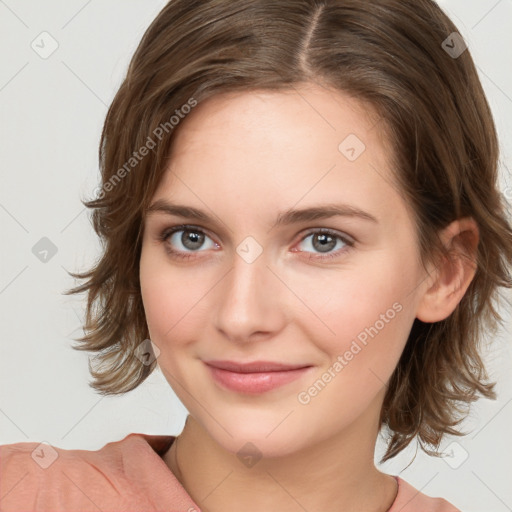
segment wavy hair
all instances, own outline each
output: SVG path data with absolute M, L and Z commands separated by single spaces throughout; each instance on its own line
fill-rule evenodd
M 168 164 L 170 145 L 187 111 L 211 96 L 230 91 L 287 90 L 301 83 L 318 82 L 357 98 L 376 109 L 393 151 L 393 168 L 404 197 L 413 214 L 423 264 L 448 256 L 439 240 L 439 231 L 455 220 L 470 215 L 477 223 L 480 234 L 474 279 L 453 313 L 445 320 L 430 324 L 415 320 L 403 353 L 389 382 L 381 413 L 381 425 L 389 430 L 388 448 L 381 462 L 397 455 L 416 435 L 423 450 L 434 456 L 444 434 L 464 435 L 457 429 L 464 411 L 479 395 L 495 399 L 494 383 L 490 383 L 480 353 L 485 335 L 496 332 L 502 319 L 498 313 L 499 287 L 512 288 L 512 229 L 498 182 L 499 145 L 492 115 L 469 50 L 454 53 L 463 48 L 456 26 L 434 1 L 428 0 L 199 0 L 173 0 L 164 7 L 146 31 L 130 63 L 124 79 L 108 111 L 102 133 L 99 154 L 102 184 L 99 195 L 82 203 L 92 211 L 92 224 L 102 243 L 102 254 L 89 271 L 69 274 L 86 282 L 64 293 L 88 293 L 84 334 L 73 348 L 95 353 L 94 366 L 89 362 L 93 388 L 102 394 L 124 394 L 141 384 L 157 365 L 143 365 L 134 351 L 149 335 L 140 291 L 139 266 L 145 212 Z

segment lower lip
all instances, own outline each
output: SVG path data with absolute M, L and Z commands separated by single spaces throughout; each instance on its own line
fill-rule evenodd
M 296 380 L 305 375 L 312 367 L 301 368 L 296 370 L 254 373 L 240 373 L 228 371 L 207 365 L 212 375 L 214 380 L 224 387 L 230 390 L 242 393 L 251 394 L 259 394 L 270 391 Z

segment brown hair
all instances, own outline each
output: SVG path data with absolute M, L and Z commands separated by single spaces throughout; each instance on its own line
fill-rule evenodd
M 423 265 L 445 254 L 437 234 L 455 219 L 472 216 L 480 231 L 475 277 L 455 311 L 444 321 L 428 324 L 415 319 L 406 347 L 390 380 L 381 413 L 381 425 L 391 432 L 384 461 L 398 454 L 417 435 L 422 449 L 437 456 L 427 445 L 437 448 L 444 434 L 463 435 L 454 428 L 462 421 L 458 416 L 479 394 L 495 399 L 494 383 L 485 383 L 488 378 L 479 351 L 485 333 L 496 332 L 501 317 L 495 307 L 500 286 L 511 288 L 512 230 L 497 183 L 499 148 L 493 118 L 469 51 L 456 56 L 447 50 L 457 48 L 452 35 L 458 30 L 436 3 L 430 0 L 224 0 L 174 0 L 166 5 L 145 33 L 133 57 L 126 76 L 109 109 L 103 129 L 99 153 L 102 176 L 101 194 L 83 205 L 92 209 L 92 223 L 103 244 L 103 254 L 90 271 L 72 275 L 88 282 L 64 293 L 88 293 L 86 322 L 78 350 L 97 352 L 98 368 L 89 367 L 94 380 L 90 385 L 102 394 L 121 394 L 133 389 L 146 379 L 157 364 L 145 365 L 134 354 L 136 347 L 149 336 L 141 297 L 138 271 L 145 212 L 168 164 L 170 144 L 182 118 L 196 103 L 226 91 L 287 90 L 300 83 L 319 82 L 372 105 L 381 118 L 392 146 L 397 180 L 414 216 Z

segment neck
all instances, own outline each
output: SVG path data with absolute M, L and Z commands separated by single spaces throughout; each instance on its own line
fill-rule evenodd
M 244 465 L 234 453 L 227 451 L 215 441 L 193 417 L 189 416 L 184 429 L 163 458 L 171 470 L 191 497 L 204 511 L 215 512 L 239 509 L 249 512 L 276 510 L 284 512 L 302 510 L 344 511 L 349 512 L 364 510 L 370 512 L 387 512 L 394 502 L 397 492 L 397 484 L 394 478 L 377 470 L 373 461 L 373 451 L 378 431 L 369 428 L 367 432 L 361 432 L 361 425 L 368 424 L 368 419 L 334 437 L 330 437 L 306 448 L 282 457 L 263 458 L 253 464 Z

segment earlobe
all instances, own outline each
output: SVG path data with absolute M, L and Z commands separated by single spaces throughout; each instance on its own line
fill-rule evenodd
M 440 233 L 441 239 L 448 252 L 447 256 L 442 258 L 431 274 L 431 278 L 425 281 L 425 288 L 417 309 L 416 317 L 423 322 L 432 323 L 446 319 L 456 308 L 463 297 L 475 275 L 477 267 L 476 263 L 477 251 L 479 240 L 479 230 L 475 221 L 471 218 L 464 218 L 453 222 Z

